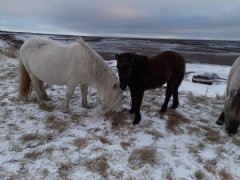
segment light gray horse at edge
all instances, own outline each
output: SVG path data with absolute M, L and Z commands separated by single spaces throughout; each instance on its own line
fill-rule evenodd
M 220 116 L 216 122 L 216 124 L 221 125 L 225 124 L 225 128 L 230 137 L 234 135 L 238 132 L 238 128 L 240 123 L 240 57 L 238 57 L 233 64 L 230 71 L 227 82 L 226 94 L 226 98 L 224 106 L 224 109 Z

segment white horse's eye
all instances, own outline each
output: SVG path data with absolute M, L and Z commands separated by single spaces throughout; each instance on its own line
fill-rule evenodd
M 116 84 L 118 83 L 114 84 L 113 89 L 117 90 L 116 89 L 118 88 L 118 84 Z

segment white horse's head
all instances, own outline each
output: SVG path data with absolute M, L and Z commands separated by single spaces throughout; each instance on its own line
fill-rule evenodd
M 239 125 L 240 125 L 240 114 L 239 110 L 240 106 L 240 91 L 238 90 L 231 90 L 225 102 L 224 108 L 225 122 L 225 128 L 228 134 L 231 136 L 235 135 L 237 133 Z
M 122 105 L 123 93 L 120 87 L 118 82 L 114 83 L 110 83 L 109 87 L 107 88 L 109 89 L 105 89 L 104 97 L 103 98 L 103 102 L 104 100 L 106 107 L 107 105 L 107 109 L 111 111 L 118 112 L 122 111 Z

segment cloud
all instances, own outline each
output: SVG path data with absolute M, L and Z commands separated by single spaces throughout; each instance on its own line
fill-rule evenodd
M 150 0 L 113 0 L 115 1 L 103 0 L 100 1 L 92 0 L 85 1 L 81 0 L 41 0 L 43 1 L 35 0 L 2 0 L 0 8 L 0 28 L 8 28 L 12 30 L 26 29 L 28 31 L 34 30 L 45 31 L 54 31 L 57 29 L 62 32 L 64 31 L 91 34 L 124 34 L 128 35 L 163 36 L 178 37 L 183 38 L 204 37 L 220 39 L 240 39 L 240 32 L 236 29 L 240 29 L 240 23 L 239 19 L 240 15 L 240 1 L 236 0 L 231 0 L 227 1 L 223 0 L 170 0 Z

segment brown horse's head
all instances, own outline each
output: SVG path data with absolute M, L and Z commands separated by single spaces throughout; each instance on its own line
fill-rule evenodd
M 123 90 L 125 90 L 128 84 L 129 79 L 130 77 L 132 65 L 134 59 L 136 55 L 135 53 L 131 53 L 128 52 L 120 54 L 115 54 L 115 57 L 117 61 L 117 66 L 120 82 L 120 88 Z
M 231 136 L 235 135 L 237 133 L 240 122 L 240 92 L 235 90 L 234 90 L 230 92 L 229 96 L 226 101 L 224 109 L 225 121 L 225 126 L 227 133 Z

